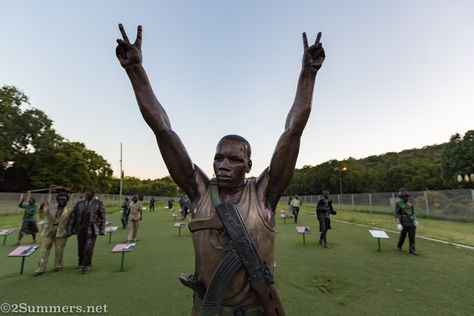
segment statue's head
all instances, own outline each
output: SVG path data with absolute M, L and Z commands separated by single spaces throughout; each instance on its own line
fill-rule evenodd
M 236 135 L 227 135 L 222 138 L 217 145 L 213 165 L 215 174 L 220 187 L 225 187 L 232 188 L 240 186 L 244 183 L 246 173 L 250 172 L 252 166 L 251 155 L 251 147 L 248 141 L 243 137 Z
M 403 201 L 407 202 L 409 199 L 409 198 L 411 195 L 405 187 L 403 187 L 399 189 L 399 191 L 398 195 Z
M 63 207 L 68 203 L 69 199 L 69 195 L 67 193 L 61 192 L 63 193 L 59 193 L 56 197 L 56 200 L 58 204 L 58 206 Z
M 327 190 L 323 190 L 322 193 L 325 199 L 326 197 L 326 200 L 329 196 L 329 191 Z
M 84 198 L 89 201 L 93 198 L 95 194 L 95 190 L 92 188 L 87 188 L 84 193 Z
M 134 194 L 132 198 L 132 200 L 135 204 L 137 202 L 139 198 L 138 194 Z
M 31 197 L 28 199 L 28 204 L 30 205 L 34 205 L 36 201 L 35 198 Z

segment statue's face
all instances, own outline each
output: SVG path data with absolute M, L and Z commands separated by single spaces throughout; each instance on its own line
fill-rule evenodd
M 35 200 L 31 198 L 28 199 L 28 204 L 31 205 L 35 204 Z
M 58 206 L 62 207 L 66 206 L 66 205 L 68 201 L 68 199 L 64 196 L 60 196 L 57 198 Z
M 214 170 L 219 186 L 219 187 L 230 188 L 236 188 L 240 186 L 244 183 L 246 173 L 250 171 L 251 164 L 247 154 L 246 145 L 239 141 L 235 140 L 223 139 L 217 146 L 213 164 Z
M 88 191 L 85 191 L 84 196 L 86 200 L 90 201 L 94 196 L 94 192 L 90 190 L 86 190 Z

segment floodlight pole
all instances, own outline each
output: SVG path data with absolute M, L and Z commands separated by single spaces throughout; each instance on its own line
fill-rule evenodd
M 342 167 L 342 169 L 339 165 L 338 167 L 334 168 L 334 171 L 337 171 L 339 175 L 339 187 L 340 191 L 339 196 L 339 204 L 343 203 L 342 202 L 342 191 L 343 193 L 342 186 L 342 171 L 346 171 L 347 169 L 347 167 Z
M 334 168 L 334 171 L 337 171 L 339 175 L 339 183 L 340 195 L 342 195 L 342 171 L 346 171 L 347 169 L 347 167 L 338 167 Z
M 340 191 L 341 199 L 342 197 L 342 174 L 340 169 L 338 168 L 339 177 Z
M 122 159 L 122 143 L 120 143 L 120 184 L 119 199 L 120 207 L 122 203 L 122 196 L 123 180 L 123 176 Z

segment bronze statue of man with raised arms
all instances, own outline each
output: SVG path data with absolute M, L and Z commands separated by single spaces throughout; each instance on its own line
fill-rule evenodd
M 181 276 L 181 282 L 194 290 L 192 315 L 285 315 L 280 300 L 275 290 L 273 281 L 275 226 L 275 210 L 282 193 L 291 181 L 298 155 L 301 136 L 310 114 L 316 75 L 326 57 L 320 41 L 322 33 L 318 33 L 315 43 L 309 47 L 305 32 L 303 35 L 303 59 L 295 99 L 287 117 L 284 130 L 278 141 L 269 165 L 256 180 L 249 180 L 244 177 L 252 168 L 250 143 L 239 135 L 225 135 L 217 144 L 213 165 L 216 178 L 211 180 L 200 168 L 193 163 L 178 135 L 173 131 L 167 113 L 156 97 L 142 64 L 142 27 L 138 26 L 136 41 L 130 42 L 121 23 L 119 27 L 123 39 L 117 39 L 116 55 L 131 81 L 140 110 L 145 120 L 155 134 L 161 154 L 172 178 L 190 199 L 192 219 L 189 224 L 195 249 L 195 274 Z

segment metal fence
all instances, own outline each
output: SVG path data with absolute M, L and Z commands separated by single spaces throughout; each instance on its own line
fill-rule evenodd
M 467 221 L 474 221 L 474 190 L 468 189 L 460 190 L 424 191 L 411 192 L 411 199 L 415 206 L 415 210 L 418 217 Z M 330 195 L 336 210 L 348 210 L 368 212 L 393 214 L 395 203 L 399 200 L 395 192 L 379 193 L 337 194 Z M 18 214 L 22 212 L 18 207 L 20 200 L 27 197 L 27 193 L 0 193 L 0 215 L 9 215 Z M 118 210 L 120 202 L 120 196 L 112 194 L 96 194 L 96 197 L 103 201 L 106 207 L 110 209 Z M 50 202 L 55 200 L 55 194 L 41 193 L 33 193 L 29 195 L 35 198 L 38 206 L 42 202 L 46 201 Z M 303 204 L 315 205 L 321 197 L 320 195 L 312 195 L 308 196 L 300 196 Z M 71 195 L 70 206 L 82 198 L 82 193 L 73 193 Z M 171 197 L 162 197 L 154 196 L 156 202 L 165 202 Z M 144 203 L 148 203 L 152 196 L 145 196 L 143 199 Z M 289 197 L 282 197 L 281 202 L 286 203 Z M 174 201 L 177 202 L 179 198 L 173 197 Z
M 415 211 L 418 217 L 474 222 L 474 190 L 468 189 L 461 189 L 459 190 L 420 191 L 411 192 L 410 200 L 415 206 Z M 397 193 L 393 192 L 386 192 L 384 193 L 333 194 L 329 196 L 333 201 L 334 209 L 393 214 L 395 208 L 395 204 L 399 199 Z M 298 196 L 304 204 L 316 205 L 317 201 L 323 196 L 319 195 L 312 195 L 310 196 Z M 289 197 L 283 197 L 282 201 L 287 202 Z

